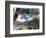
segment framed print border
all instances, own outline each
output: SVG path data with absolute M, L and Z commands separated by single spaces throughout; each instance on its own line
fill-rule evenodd
M 5 1 L 5 37 L 12 37 L 23 36 L 27 36 L 32 35 L 30 36 L 35 35 L 44 35 L 45 33 L 45 11 L 44 13 L 45 10 L 44 3 L 40 3 L 32 2 L 25 2 L 13 1 Z M 23 34 L 25 33 L 21 34 L 10 34 L 10 4 L 15 4 L 28 5 L 35 5 L 42 6 L 43 10 L 42 13 L 43 11 L 43 16 L 42 20 L 43 18 L 43 24 L 42 22 L 43 28 L 42 27 L 43 31 L 40 33 L 27 33 Z

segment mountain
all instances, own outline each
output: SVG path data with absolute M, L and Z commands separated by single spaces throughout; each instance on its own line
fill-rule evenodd
M 16 22 L 21 22 L 32 21 L 33 19 L 34 18 L 28 15 L 18 15 L 17 20 L 16 18 Z

